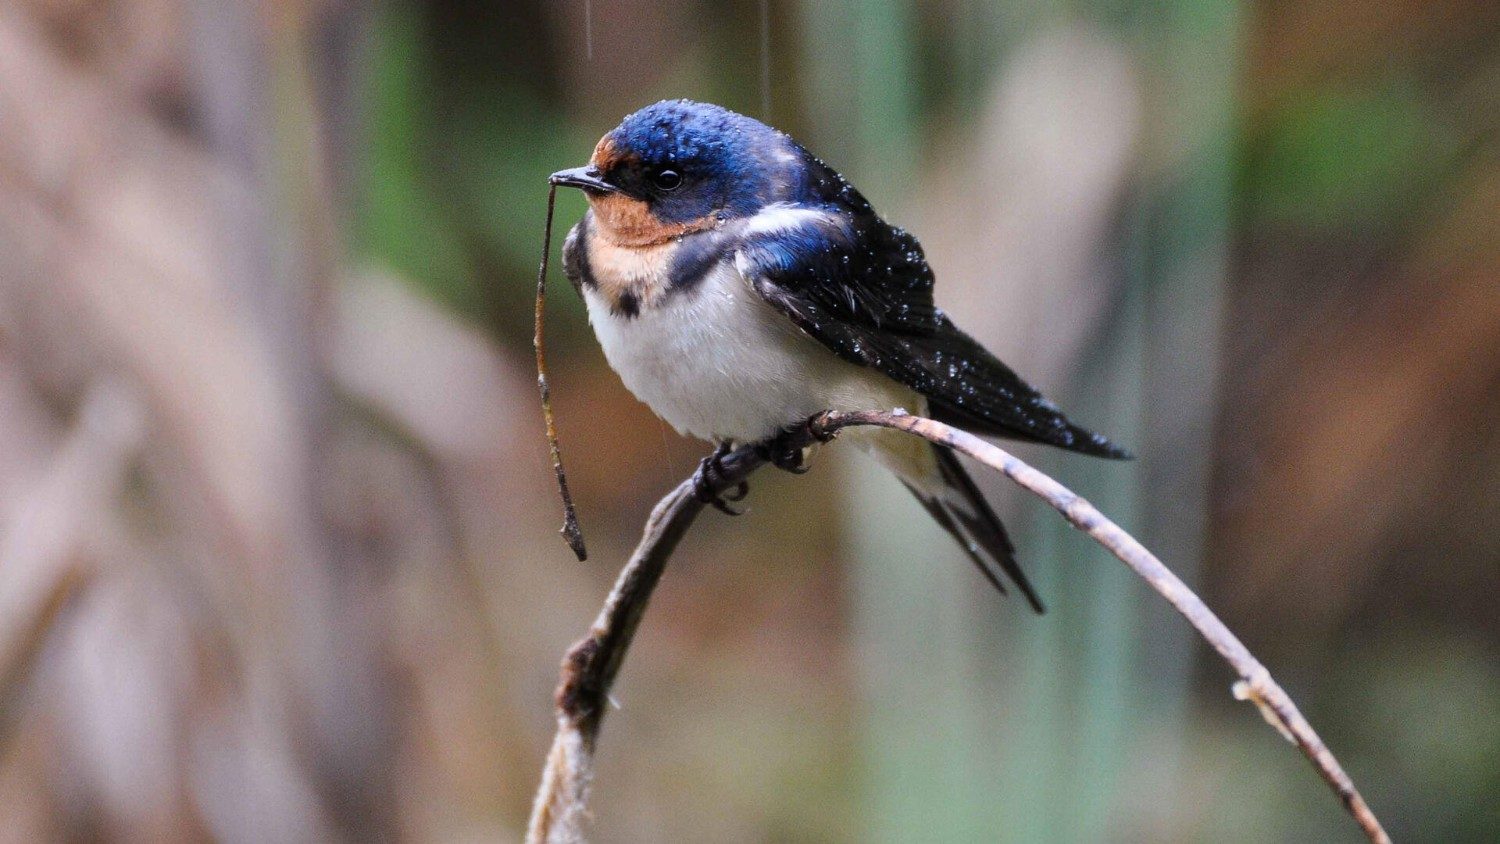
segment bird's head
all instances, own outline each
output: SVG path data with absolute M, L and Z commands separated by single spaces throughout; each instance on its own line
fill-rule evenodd
M 728 220 L 750 216 L 777 198 L 779 184 L 784 184 L 783 171 L 795 162 L 791 140 L 765 124 L 715 105 L 683 100 L 657 102 L 630 115 L 598 142 L 588 166 L 552 174 L 551 183 L 583 189 L 604 232 L 624 244 L 645 245 L 714 227 Z

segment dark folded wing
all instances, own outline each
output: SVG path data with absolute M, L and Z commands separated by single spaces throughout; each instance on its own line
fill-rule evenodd
M 758 226 L 753 219 L 737 253 L 737 264 L 764 299 L 792 319 L 796 325 L 847 361 L 874 368 L 927 397 L 933 417 L 983 434 L 1040 442 L 1087 454 L 1117 458 L 1130 456 L 1103 437 L 1075 425 L 1053 404 L 949 320 L 932 302 L 933 275 L 916 238 L 872 215 L 833 207 L 822 213 L 785 213 Z

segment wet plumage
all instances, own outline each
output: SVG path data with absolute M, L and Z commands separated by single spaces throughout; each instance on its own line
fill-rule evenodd
M 915 237 L 881 219 L 854 186 L 783 133 L 715 105 L 669 100 L 634 113 L 600 141 L 589 167 L 557 174 L 553 181 L 585 189 L 591 209 L 570 233 L 564 248 L 566 273 L 584 297 L 606 357 L 632 391 L 680 431 L 715 441 L 759 442 L 826 409 L 847 410 L 900 407 L 988 435 L 1033 441 L 1096 456 L 1127 456 L 1105 439 L 1070 422 L 1059 409 L 960 329 L 933 302 L 934 276 Z M 892 432 L 869 432 L 853 437 L 902 478 L 939 523 L 959 540 L 989 580 L 1003 591 L 1002 571 L 1040 608 L 1001 525 L 953 455 Z

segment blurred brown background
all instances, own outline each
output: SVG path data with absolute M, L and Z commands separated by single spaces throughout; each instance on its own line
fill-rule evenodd
M 576 164 L 623 114 L 666 95 L 713 100 L 786 128 L 852 178 L 886 214 L 920 235 L 939 274 L 939 303 L 1082 420 L 1138 450 L 1130 466 L 1017 449 L 1117 517 L 1194 583 L 1302 703 L 1399 841 L 1500 840 L 1500 6 L 1489 0 L 1168 0 L 640 2 L 227 2 L 211 0 L 0 0 L 0 840 L 518 840 L 549 733 L 558 657 L 585 628 L 652 503 L 706 448 L 667 431 L 609 373 L 565 284 L 552 297 L 553 392 L 592 559 L 579 565 L 562 545 L 530 367 L 530 306 L 548 172 Z M 603 737 L 594 813 L 597 841 L 1355 841 L 1357 833 L 1302 759 L 1225 691 L 1230 677 L 1144 587 L 1037 504 L 988 481 L 1053 612 L 1040 618 L 990 592 L 896 485 L 833 446 L 806 477 L 758 476 L 746 518 L 705 517 L 678 554 L 626 669 Z M 561 196 L 558 220 L 571 225 L 583 201 Z

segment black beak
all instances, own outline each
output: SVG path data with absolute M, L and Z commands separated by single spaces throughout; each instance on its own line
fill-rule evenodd
M 587 192 L 604 194 L 617 193 L 620 189 L 604 181 L 600 172 L 596 167 L 591 165 L 557 172 L 548 177 L 551 185 L 558 186 L 564 186 L 580 188 Z

